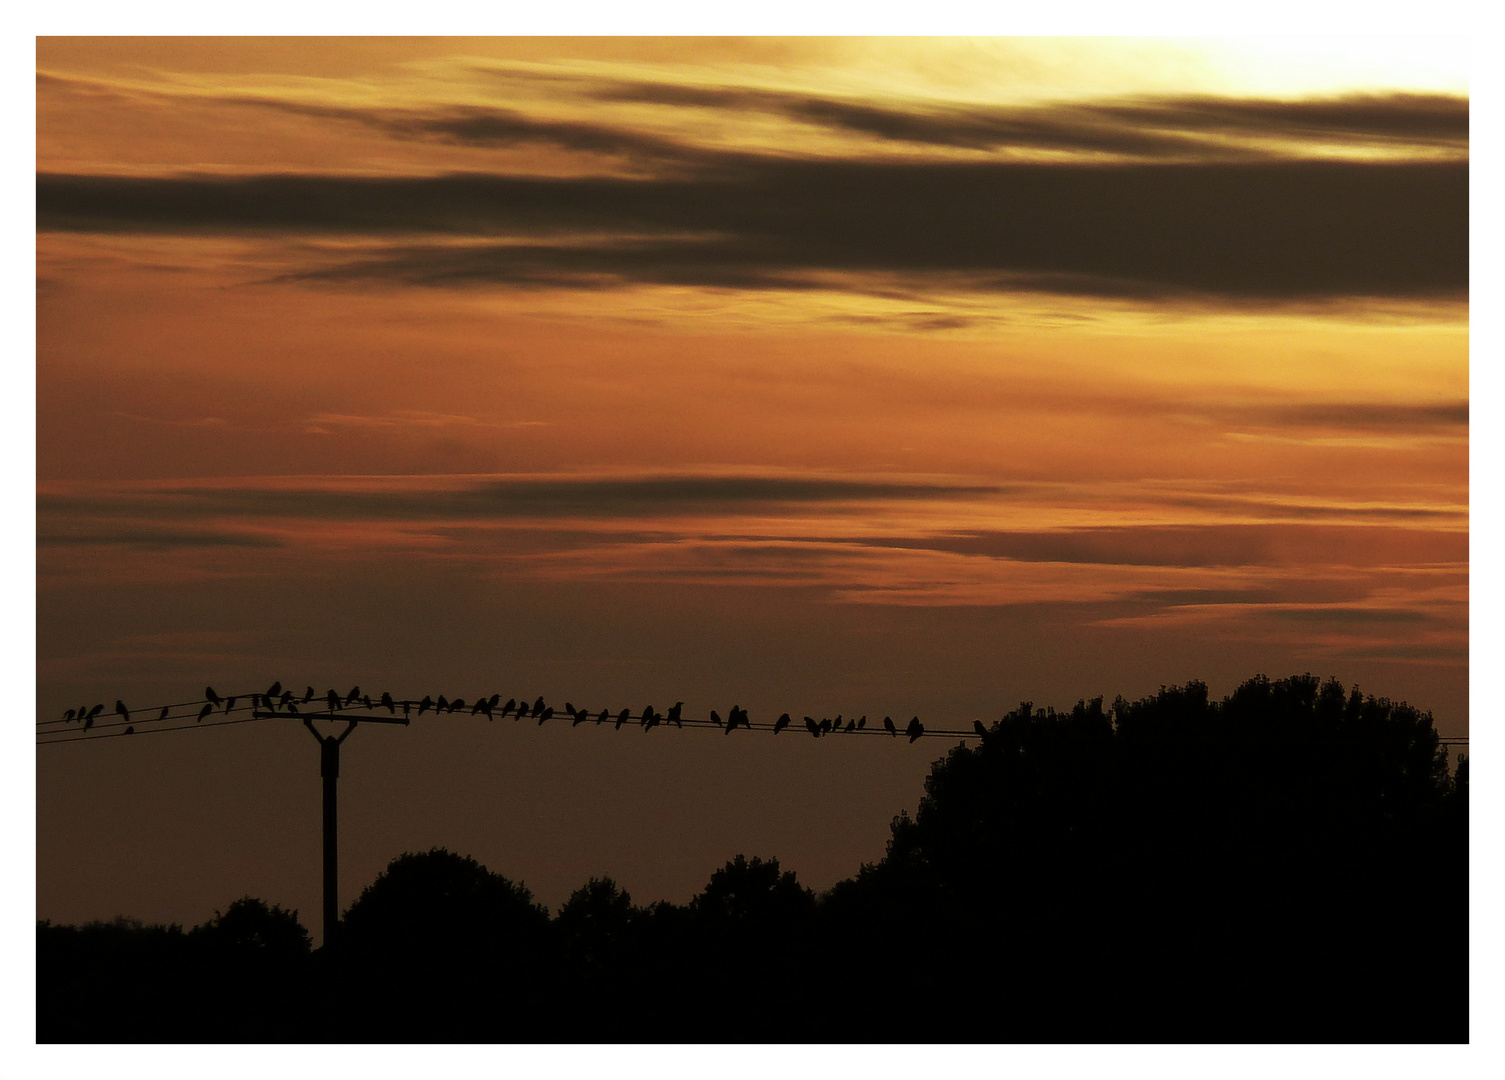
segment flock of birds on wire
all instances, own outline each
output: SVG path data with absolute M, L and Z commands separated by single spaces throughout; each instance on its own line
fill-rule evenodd
M 530 704 L 525 698 L 501 700 L 499 693 L 477 699 L 468 705 L 464 699 L 424 696 L 421 700 L 395 699 L 386 691 L 376 699 L 362 693 L 358 685 L 343 695 L 332 689 L 319 696 L 310 684 L 301 697 L 277 682 L 260 694 L 223 696 L 206 686 L 202 701 L 166 706 L 153 718 L 133 720 L 131 710 L 120 700 L 116 700 L 113 713 L 121 719 L 104 726 L 125 728 L 117 734 L 134 735 L 136 723 L 160 723 L 170 719 L 185 720 L 193 713 L 173 713 L 173 709 L 197 706 L 196 724 L 216 715 L 228 716 L 240 702 L 250 709 L 249 719 L 264 719 L 279 715 L 326 719 L 349 710 L 361 710 L 348 719 L 408 723 L 411 717 L 432 711 L 436 715 L 468 711 L 471 716 L 484 715 L 489 721 L 510 716 L 516 721 L 531 718 L 541 726 L 557 714 L 541 695 Z M 571 717 L 571 727 L 589 722 L 599 725 L 610 722 L 616 730 L 633 721 L 646 732 L 662 724 L 705 726 L 713 724 L 728 734 L 740 726 L 752 731 L 753 725 L 746 710 L 733 704 L 724 719 L 712 709 L 707 720 L 684 717 L 682 700 L 661 713 L 650 704 L 638 712 L 626 707 L 615 713 L 606 707 L 597 712 L 565 703 L 562 714 Z M 803 727 L 815 738 L 840 733 L 879 732 L 878 722 L 869 730 L 866 715 L 844 719 L 839 713 L 834 719 L 803 716 Z M 895 739 L 902 734 L 911 743 L 928 733 L 917 715 L 901 729 L 891 717 L 884 716 L 880 729 Z M 83 732 L 93 728 L 106 707 L 102 704 L 67 709 L 62 723 L 81 723 Z M 775 736 L 795 722 L 787 711 L 770 725 Z M 388 720 L 378 714 L 382 708 L 395 718 L 400 710 L 402 721 Z M 978 736 L 984 732 L 980 722 L 975 722 Z M 959 733 L 932 731 L 933 735 Z

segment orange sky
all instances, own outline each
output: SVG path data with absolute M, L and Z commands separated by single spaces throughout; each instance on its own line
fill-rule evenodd
M 753 713 L 913 713 L 961 727 L 1029 700 L 1059 705 L 1202 677 L 1219 696 L 1250 675 L 1314 672 L 1432 709 L 1443 734 L 1467 734 L 1468 519 L 1467 88 L 1448 55 L 1141 41 L 38 40 L 38 694 L 41 719 L 87 699 L 174 702 L 211 684 L 387 684 L 398 695 L 501 690 L 616 704 L 746 705 Z M 916 802 L 931 753 L 755 740 L 730 749 L 693 732 L 627 745 L 592 732 L 363 730 L 349 745 L 343 903 L 405 846 L 462 849 L 556 904 L 593 874 L 612 873 L 642 901 L 687 898 L 726 857 L 774 854 L 819 889 L 881 855 L 888 818 Z M 216 733 L 38 751 L 38 916 L 69 920 L 121 913 L 198 922 L 245 891 L 315 912 L 316 771 L 305 735 L 253 725 Z

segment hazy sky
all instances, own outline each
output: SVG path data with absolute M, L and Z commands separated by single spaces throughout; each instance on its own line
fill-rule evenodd
M 37 51 L 37 671 L 39 720 L 94 700 L 145 706 L 284 684 L 621 706 L 884 716 L 963 728 L 1028 701 L 1059 706 L 1202 678 L 1219 697 L 1249 676 L 1313 672 L 1432 710 L 1443 735 L 1468 734 L 1468 95 L 1462 56 L 1431 43 L 1248 44 L 1088 40 L 39 40 Z M 527 884 L 552 907 L 592 876 L 610 873 L 640 901 L 687 900 L 733 854 L 775 856 L 818 889 L 881 857 L 890 817 L 915 805 L 938 744 L 462 720 L 459 715 L 398 728 L 361 728 L 344 747 L 342 907 L 397 853 L 443 844 Z M 122 914 L 196 924 L 245 892 L 298 909 L 318 934 L 317 748 L 299 727 L 274 723 L 37 750 L 37 916 L 69 921 Z

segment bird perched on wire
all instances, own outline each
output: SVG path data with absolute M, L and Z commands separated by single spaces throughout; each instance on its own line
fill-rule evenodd
M 362 695 L 361 701 L 362 701 L 363 708 L 369 711 L 372 709 L 372 703 L 369 695 Z
M 427 695 L 418 703 L 418 713 L 420 716 L 428 709 L 433 706 L 433 700 Z
M 619 730 L 630 717 L 630 708 L 623 708 L 618 715 L 614 726 L 614 730 Z
M 348 706 L 354 703 L 360 696 L 360 689 L 357 684 L 346 696 L 345 703 Z
M 120 699 L 116 700 L 114 712 L 123 717 L 128 724 L 130 718 L 129 711 Z
M 302 700 L 304 704 L 311 703 L 315 695 L 315 691 L 312 685 L 308 685 L 306 689 L 305 694 Z
M 540 695 L 535 701 L 532 707 L 533 714 L 536 715 L 545 709 L 545 699 Z
M 282 686 L 280 681 L 276 681 L 267 691 L 265 697 L 270 700 L 279 697 L 282 692 Z
M 667 719 L 676 724 L 676 726 L 682 728 L 681 712 L 684 702 L 678 701 L 670 709 L 667 715 Z
M 505 704 L 500 708 L 500 716 L 504 717 L 515 709 L 517 704 L 515 699 L 509 698 Z
M 65 721 L 72 721 L 75 717 L 75 709 L 69 707 L 65 712 Z
M 96 705 L 89 710 L 84 719 L 84 730 L 88 730 L 92 727 L 97 716 L 103 709 L 103 703 Z
M 213 704 L 206 702 L 200 711 L 197 717 L 197 722 L 200 722 L 213 711 Z
M 846 726 L 845 731 L 847 733 L 853 733 L 857 728 L 857 724 L 855 719 L 849 719 Z
M 449 708 L 448 710 L 451 714 L 460 709 L 464 709 L 465 703 L 462 698 L 457 698 L 450 702 Z
M 775 736 L 791 723 L 790 713 L 784 712 L 775 723 L 773 731 Z
M 640 724 L 646 731 L 657 724 L 658 719 L 653 707 L 650 705 L 645 706 L 640 720 Z
M 730 734 L 732 730 L 740 724 L 747 726 L 746 719 L 739 706 L 734 705 L 729 711 L 726 726 L 724 730 L 724 734 Z
M 865 728 L 866 718 L 865 714 L 857 719 L 857 730 L 862 730 Z
M 531 716 L 532 708 L 524 699 L 518 703 L 515 714 L 515 719 L 519 719 Z
M 599 725 L 609 718 L 610 714 L 608 708 L 603 708 L 603 709 L 596 719 L 596 724 Z
M 384 691 L 381 696 L 380 704 L 388 709 L 389 713 L 395 714 L 395 702 L 389 692 Z
M 330 712 L 334 712 L 340 710 L 342 706 L 341 700 L 337 692 L 332 688 L 327 692 L 326 699 L 327 705 Z
M 233 709 L 237 698 L 232 696 L 225 699 L 224 712 L 228 715 Z
M 157 719 L 159 722 L 168 718 L 169 714 L 169 707 L 164 705 Z
M 212 704 L 218 706 L 221 702 L 221 698 L 216 693 L 211 686 L 206 686 L 204 693 L 204 697 Z
M 804 722 L 807 728 L 813 737 L 819 738 L 821 734 L 820 726 L 811 716 L 804 716 Z
M 434 706 L 436 713 L 445 712 L 449 711 L 449 704 L 445 696 L 440 694 Z
M 892 736 L 897 736 L 897 729 L 891 717 L 885 716 L 883 722 L 885 730 Z
M 134 727 L 129 725 L 128 725 L 122 734 L 129 735 L 134 734 Z
M 905 734 L 907 735 L 911 744 L 924 734 L 924 728 L 918 717 L 914 716 L 906 728 Z
M 567 702 L 567 710 L 570 710 L 573 718 L 571 727 L 574 727 L 590 718 L 590 713 L 586 710 L 572 710 Z
M 540 726 L 554 715 L 554 711 L 552 707 L 546 707 L 540 712 L 536 713 L 538 722 Z
M 822 718 L 819 726 L 820 730 L 823 735 L 829 734 L 832 730 L 832 721 L 828 718 Z
M 709 715 L 711 720 L 719 727 L 721 727 L 723 723 L 720 716 L 715 710 L 711 710 Z

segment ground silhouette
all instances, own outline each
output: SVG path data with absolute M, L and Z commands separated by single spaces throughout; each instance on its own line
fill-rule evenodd
M 1197 681 L 1136 701 L 1083 701 L 1064 713 L 1023 704 L 933 765 L 916 812 L 895 817 L 886 856 L 817 897 L 774 859 L 734 857 L 687 903 L 640 906 L 611 878 L 591 879 L 550 918 L 524 887 L 444 848 L 398 856 L 346 912 L 334 947 L 313 951 L 296 915 L 247 896 L 193 931 L 128 922 L 38 928 L 38 1041 L 295 1041 L 1460 1042 L 1468 1040 L 1467 939 L 1443 931 L 1467 925 L 1467 759 L 1450 772 L 1429 714 L 1309 676 L 1250 680 L 1219 702 Z

